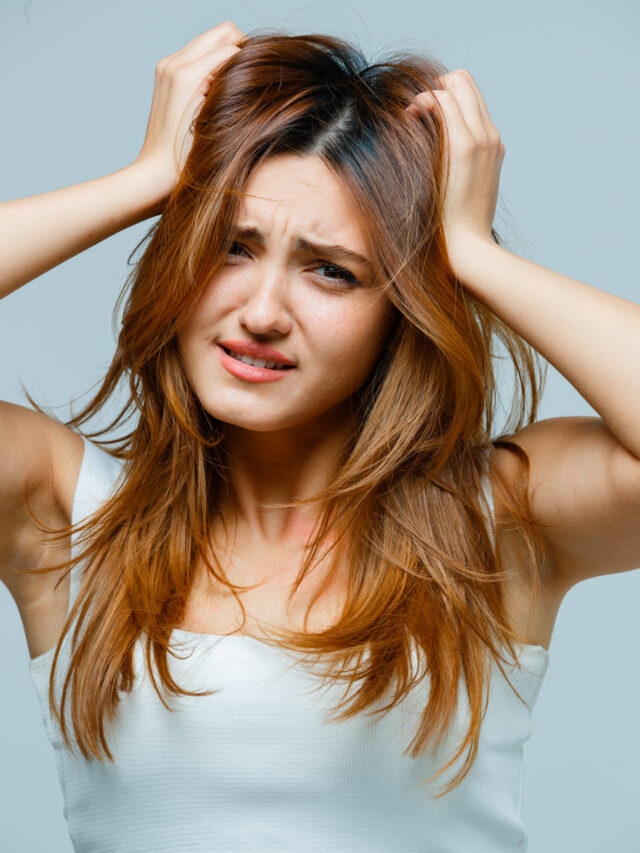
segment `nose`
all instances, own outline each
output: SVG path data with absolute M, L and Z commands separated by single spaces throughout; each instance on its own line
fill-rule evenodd
M 256 272 L 247 283 L 247 298 L 239 314 L 239 320 L 242 326 L 254 335 L 285 334 L 289 332 L 291 327 L 291 318 L 286 305 L 286 285 L 282 272 L 275 271 L 271 273 L 264 271 L 260 273 Z

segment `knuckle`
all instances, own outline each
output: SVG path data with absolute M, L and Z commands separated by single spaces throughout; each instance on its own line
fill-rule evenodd
M 159 72 L 162 77 L 168 77 L 172 76 L 175 72 L 177 65 L 179 61 L 176 56 L 172 54 L 161 61 L 162 65 L 159 69 Z
M 240 32 L 239 28 L 230 20 L 227 20 L 220 24 L 220 29 L 223 34 L 229 37 L 237 36 Z

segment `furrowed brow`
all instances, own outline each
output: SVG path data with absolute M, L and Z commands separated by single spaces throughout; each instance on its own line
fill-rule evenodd
M 326 244 L 314 242 L 298 236 L 293 244 L 296 251 L 308 252 L 316 257 L 324 257 L 335 260 L 340 260 L 370 267 L 372 266 L 369 260 L 360 254 L 339 244 Z
M 294 242 L 294 250 L 307 253 L 332 260 L 355 263 L 371 268 L 372 264 L 366 257 L 340 244 L 328 244 L 320 243 L 298 236 Z M 263 246 L 266 245 L 266 238 L 262 231 L 254 226 L 234 226 L 233 231 L 234 239 L 252 240 Z

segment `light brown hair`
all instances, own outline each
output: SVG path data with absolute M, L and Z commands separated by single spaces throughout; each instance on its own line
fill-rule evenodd
M 456 755 L 428 781 L 433 781 L 466 751 L 464 766 L 439 797 L 464 779 L 476 755 L 490 661 L 500 668 L 521 638 L 508 625 L 502 582 L 507 573 L 482 485 L 485 452 L 493 446 L 508 447 L 520 462 L 523 488 L 514 492 L 492 462 L 490 473 L 522 531 L 534 566 L 538 567 L 540 539 L 530 519 L 526 493 L 528 458 L 507 435 L 536 419 L 541 379 L 536 351 L 461 287 L 449 265 L 441 220 L 444 187 L 442 117 L 437 113 L 409 119 L 404 110 L 418 92 L 434 88 L 445 67 L 423 56 L 401 51 L 371 65 L 356 47 L 334 36 L 256 33 L 219 70 L 193 126 L 194 141 L 178 183 L 141 245 L 146 244 L 117 301 L 116 313 L 127 295 L 115 354 L 97 393 L 80 413 L 64 422 L 75 429 L 102 410 L 123 379 L 128 382 L 128 403 L 107 427 L 84 435 L 97 439 L 135 415 L 135 427 L 121 438 L 95 442 L 124 463 L 121 485 L 87 522 L 58 531 L 54 538 L 79 537 L 77 557 L 40 571 L 66 570 L 86 560 L 81 587 L 55 652 L 48 700 L 68 748 L 72 747 L 63 709 L 71 691 L 72 724 L 81 754 L 114 761 L 105 736 L 104 720 L 114 720 L 121 693 L 133 689 L 133 645 L 144 634 L 145 661 L 162 702 L 151 659 L 156 665 L 162 689 L 176 695 L 207 695 L 182 689 L 171 677 L 167 657 L 172 630 L 181 623 L 198 553 L 219 582 L 228 584 L 213 550 L 215 566 L 207 561 L 209 522 L 223 490 L 232 491 L 224 466 L 225 424 L 207 414 L 193 392 L 178 354 L 176 335 L 209 280 L 225 261 L 243 189 L 256 166 L 277 153 L 317 154 L 335 173 L 359 212 L 373 252 L 377 286 L 398 313 L 392 335 L 367 383 L 354 396 L 359 421 L 323 492 L 312 497 L 324 508 L 290 598 L 330 535 L 336 543 L 327 582 L 339 565 L 348 565 L 349 587 L 340 621 L 323 632 L 281 632 L 269 639 L 327 663 L 326 679 L 346 679 L 353 688 L 351 704 L 340 702 L 338 719 L 362 712 L 394 687 L 388 710 L 401 701 L 424 674 L 411 670 L 412 643 L 423 651 L 430 682 L 429 700 L 410 748 L 412 757 L 438 747 L 456 711 L 459 675 L 464 674 L 471 714 L 469 730 Z M 501 345 L 517 379 L 506 431 L 491 438 L 498 392 L 494 363 Z M 64 637 L 77 619 L 59 713 L 52 693 L 54 676 Z

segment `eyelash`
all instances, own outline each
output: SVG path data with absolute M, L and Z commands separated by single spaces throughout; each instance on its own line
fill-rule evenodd
M 330 268 L 338 272 L 339 274 L 337 278 L 327 280 L 334 281 L 342 281 L 349 285 L 354 286 L 359 284 L 358 279 L 348 270 L 339 266 L 323 261 L 317 260 L 318 266 L 317 268 Z M 245 246 L 237 241 L 233 241 L 230 248 L 237 247 L 242 249 L 246 252 L 248 251 Z M 326 276 L 322 276 L 320 277 L 327 278 Z

